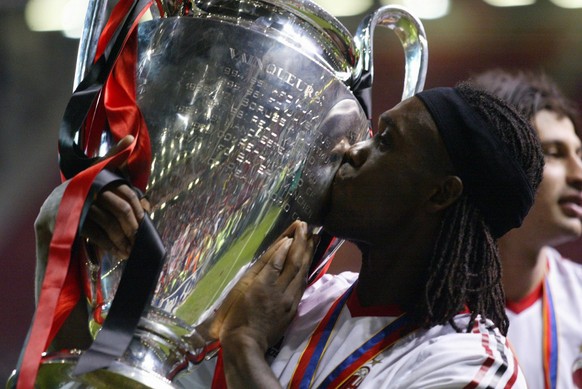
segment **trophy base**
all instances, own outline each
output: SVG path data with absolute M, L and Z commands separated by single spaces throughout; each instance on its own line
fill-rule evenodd
M 35 383 L 35 389 L 108 389 L 112 388 L 135 389 L 174 389 L 183 388 L 174 379 L 189 372 L 193 366 L 215 356 L 215 347 L 203 347 L 206 341 L 193 330 L 187 339 L 177 336 L 174 331 L 182 332 L 186 330 L 180 322 L 169 316 L 163 316 L 153 308 L 149 314 L 156 317 L 158 321 L 143 317 L 130 344 L 122 357 L 113 361 L 109 367 L 92 371 L 81 375 L 74 375 L 73 372 L 84 350 L 69 350 L 44 354 L 39 369 Z M 12 374 L 5 388 L 14 388 L 16 384 L 16 374 Z
M 108 369 L 101 369 L 78 376 L 72 375 L 79 358 L 80 352 L 73 350 L 48 354 L 44 357 L 38 373 L 35 388 L 40 389 L 108 389 L 113 388 L 136 389 L 175 389 L 178 387 L 156 373 L 146 371 L 114 361 Z M 11 388 L 16 386 L 14 373 L 10 378 L 6 387 Z
M 153 309 L 149 312 L 157 321 L 142 317 L 138 328 L 124 355 L 120 358 L 113 361 L 109 367 L 92 371 L 81 375 L 74 375 L 73 372 L 84 351 L 75 349 L 43 354 L 34 388 L 39 389 L 108 389 L 112 388 L 135 389 L 178 389 L 184 387 L 175 380 L 188 373 L 197 365 L 216 356 L 217 351 L 216 342 L 205 339 L 195 330 L 188 329 L 177 319 Z M 12 389 L 16 387 L 17 374 L 13 372 L 6 383 L 6 389 Z M 188 336 L 178 336 L 176 332 L 184 333 L 188 330 Z

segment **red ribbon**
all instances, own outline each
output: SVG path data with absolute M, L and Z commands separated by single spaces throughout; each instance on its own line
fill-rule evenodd
M 135 139 L 128 147 L 81 172 L 71 179 L 63 195 L 57 214 L 53 237 L 50 243 L 47 266 L 33 322 L 22 358 L 16 389 L 34 388 L 42 353 L 48 346 L 80 298 L 79 258 L 73 256 L 73 247 L 76 237 L 82 210 L 91 186 L 97 174 L 104 169 L 116 169 L 126 161 L 131 183 L 144 191 L 149 175 L 151 156 L 149 137 L 145 123 L 135 99 L 135 67 L 137 52 L 136 22 L 114 67 L 93 110 L 94 117 L 89 116 L 90 122 L 85 123 L 84 146 L 91 148 L 91 144 L 101 137 L 106 117 L 111 132 L 116 141 L 131 133 Z M 100 56 L 118 26 L 123 20 L 133 2 L 129 0 L 120 0 L 113 10 L 110 18 L 100 38 L 96 58 Z M 149 9 L 149 5 L 143 8 L 142 14 Z

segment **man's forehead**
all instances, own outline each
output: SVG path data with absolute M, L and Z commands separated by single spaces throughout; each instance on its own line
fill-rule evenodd
M 379 120 L 379 128 L 391 127 L 395 127 L 396 123 L 392 115 L 392 109 L 388 111 L 386 111 L 380 115 Z
M 400 102 L 392 108 L 382 113 L 379 118 L 379 121 L 388 124 L 394 124 L 401 121 L 409 121 L 420 120 L 421 117 L 430 115 L 422 102 L 418 98 L 412 97 Z
M 581 142 L 573 123 L 567 116 L 559 116 L 554 112 L 543 110 L 537 113 L 534 117 L 533 123 L 539 138 L 542 143 L 556 143 L 565 142 L 580 146 Z
M 432 117 L 422 102 L 416 98 L 413 98 L 403 101 L 391 109 L 383 113 L 379 118 L 379 132 L 389 129 L 392 136 L 407 140 L 417 145 L 425 144 L 429 147 L 435 147 L 435 142 L 440 142 L 440 134 Z

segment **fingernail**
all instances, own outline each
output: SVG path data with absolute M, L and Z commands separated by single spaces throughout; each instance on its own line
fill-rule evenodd
M 273 266 L 280 271 L 281 270 L 282 270 L 286 259 L 286 255 L 284 255 L 278 256 L 276 254 L 273 258 L 272 263 Z M 291 247 L 292 240 L 291 238 L 285 237 L 282 243 L 283 249 L 287 250 Z

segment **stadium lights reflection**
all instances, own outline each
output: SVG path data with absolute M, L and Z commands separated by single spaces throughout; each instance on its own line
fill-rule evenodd
M 60 31 L 67 37 L 76 38 L 80 37 L 89 0 L 28 0 L 25 9 L 25 18 L 28 28 L 33 31 Z M 385 5 L 393 4 L 400 5 L 406 8 L 413 14 L 422 19 L 436 19 L 448 15 L 450 7 L 450 0 L 379 0 L 380 4 Z M 312 0 L 328 12 L 337 17 L 345 17 L 363 14 L 374 7 L 374 0 Z M 482 0 L 487 4 L 498 7 L 510 7 L 532 5 L 537 0 Z M 582 8 L 582 0 L 549 0 L 556 6 L 569 9 Z
M 484 2 L 493 6 L 500 7 L 508 7 L 523 6 L 530 5 L 534 4 L 536 0 L 484 0 Z
M 373 5 L 373 0 L 312 0 L 318 5 L 329 13 L 336 17 L 345 17 L 357 15 L 361 14 L 365 12 L 370 9 Z
M 25 7 L 25 20 L 29 29 L 33 31 L 61 31 L 66 37 L 76 38 L 80 37 L 89 0 L 29 0 Z
M 437 19 L 446 16 L 449 12 L 450 4 L 450 0 L 380 0 L 380 3 L 384 5 L 401 5 L 407 9 L 414 15 L 421 19 L 429 20 L 432 19 Z
M 72 38 L 78 38 L 80 37 L 89 0 L 29 0 L 25 7 L 25 18 L 28 28 L 33 31 L 62 31 L 65 36 Z M 364 13 L 373 6 L 373 0 L 314 0 L 314 2 L 333 15 L 337 17 L 343 17 L 357 15 Z
M 582 0 L 549 0 L 555 5 L 563 8 L 567 8 L 571 9 L 576 8 L 582 8 Z

